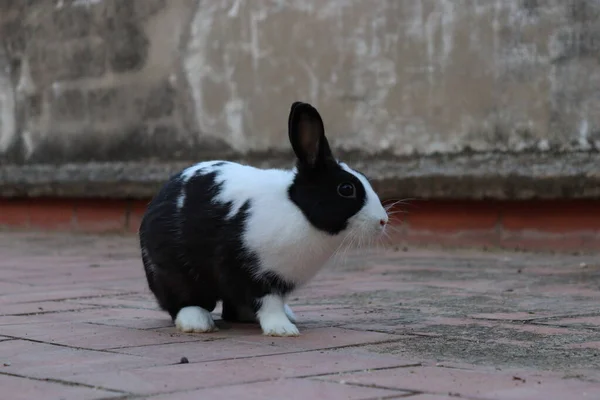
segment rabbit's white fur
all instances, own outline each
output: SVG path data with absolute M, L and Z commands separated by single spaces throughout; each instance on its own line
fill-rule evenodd
M 194 306 L 188 306 L 190 307 L 185 307 L 180 310 L 176 318 L 175 323 L 176 327 L 183 332 L 197 332 L 195 333 L 211 332 L 217 330 L 213 319 L 210 312 L 200 307 Z

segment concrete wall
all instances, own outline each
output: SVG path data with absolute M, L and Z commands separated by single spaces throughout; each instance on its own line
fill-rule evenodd
M 172 172 L 193 161 L 215 158 L 235 159 L 263 166 L 288 166 L 291 159 L 285 130 L 290 103 L 298 99 L 314 103 L 323 115 L 330 139 L 337 153 L 372 176 L 384 197 L 461 197 L 465 198 L 600 197 L 600 0 L 218 0 L 17 0 L 0 2 L 0 33 L 4 44 L 0 49 L 0 195 L 147 196 Z

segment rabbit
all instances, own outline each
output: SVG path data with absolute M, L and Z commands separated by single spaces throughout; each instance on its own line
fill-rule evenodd
M 226 321 L 258 322 L 265 336 L 299 336 L 295 315 L 286 302 L 288 295 L 309 281 L 344 243 L 375 239 L 383 233 L 388 222 L 388 214 L 366 177 L 334 158 L 325 134 L 324 124 L 318 111 L 310 104 L 296 101 L 291 105 L 288 121 L 288 132 L 291 146 L 297 158 L 295 169 L 262 169 L 222 160 L 200 162 L 172 176 L 150 202 L 142 219 L 139 231 L 141 254 L 148 285 L 161 308 L 169 313 L 177 329 L 183 332 L 211 332 L 217 330 L 211 314 L 218 302 L 222 302 L 222 319 Z

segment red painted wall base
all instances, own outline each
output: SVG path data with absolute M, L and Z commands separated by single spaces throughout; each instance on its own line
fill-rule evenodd
M 504 248 L 528 250 L 548 250 L 573 252 L 586 251 L 600 251 L 600 200 L 514 201 L 429 201 L 413 200 L 408 203 L 392 207 L 393 223 L 390 228 L 388 242 L 400 246 L 416 244 L 421 245 L 442 245 L 447 246 Z M 8 230 L 63 231 L 91 233 L 136 233 L 148 201 L 129 200 L 53 199 L 41 198 L 37 199 L 0 199 L 0 228 Z

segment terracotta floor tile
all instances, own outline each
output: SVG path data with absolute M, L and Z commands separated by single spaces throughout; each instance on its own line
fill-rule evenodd
M 273 398 L 373 399 L 389 395 L 418 400 L 449 400 L 459 394 L 467 400 L 587 399 L 600 392 L 600 357 L 599 302 L 600 272 L 597 255 L 534 254 L 493 251 L 417 249 L 350 252 L 344 262 L 335 262 L 288 299 L 298 318 L 301 336 L 294 338 L 264 337 L 258 324 L 231 324 L 220 320 L 219 307 L 213 312 L 220 330 L 210 334 L 184 334 L 176 330 L 166 312 L 159 310 L 146 282 L 135 237 L 20 233 L 0 233 L 0 398 L 107 398 L 131 393 L 177 399 L 225 397 L 236 398 L 263 398 L 266 392 Z
M 141 394 L 187 390 L 216 386 L 220 386 L 264 380 L 273 380 L 292 377 L 298 377 L 362 369 L 377 368 L 406 365 L 406 361 L 394 357 L 360 354 L 354 354 L 350 352 L 320 352 L 316 351 L 232 360 L 183 364 L 86 375 L 75 376 L 75 381 L 91 385 L 96 385 Z
M 283 379 L 274 381 L 261 382 L 208 389 L 203 389 L 182 393 L 164 395 L 152 399 L 155 400 L 189 400 L 221 398 L 229 399 L 262 400 L 267 398 L 274 399 L 299 400 L 313 399 L 326 400 L 348 400 L 390 398 L 396 396 L 406 396 L 406 392 L 373 388 L 359 387 L 326 382 L 320 382 L 303 379 Z

